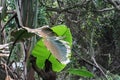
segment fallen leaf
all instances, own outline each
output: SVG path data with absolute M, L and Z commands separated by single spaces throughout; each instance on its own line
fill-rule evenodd
M 6 80 L 13 80 L 8 74 L 5 79 Z

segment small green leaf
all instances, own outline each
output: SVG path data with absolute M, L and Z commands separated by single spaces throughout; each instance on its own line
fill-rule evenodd
M 70 69 L 67 71 L 71 74 L 72 74 L 84 77 L 94 77 L 94 75 L 90 72 L 85 69 Z

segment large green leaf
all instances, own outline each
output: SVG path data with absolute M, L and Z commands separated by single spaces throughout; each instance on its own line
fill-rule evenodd
M 49 61 L 52 63 L 52 67 L 53 71 L 59 72 L 60 70 L 61 72 L 62 68 L 63 70 L 66 65 L 59 62 L 50 52 L 46 47 L 44 44 L 43 40 L 45 39 L 42 39 L 38 41 L 32 52 L 32 54 L 35 58 L 36 56 L 36 62 L 37 66 L 41 69 L 44 69 L 45 65 L 46 58 L 47 60 L 49 57 Z M 64 40 L 70 44 L 71 47 L 72 43 L 72 38 L 69 28 L 68 28 L 64 25 L 61 25 L 57 26 L 50 28 L 59 36 L 63 37 L 63 41 Z
M 71 74 L 72 74 L 84 77 L 94 77 L 94 75 L 90 72 L 85 69 L 70 69 L 67 71 Z

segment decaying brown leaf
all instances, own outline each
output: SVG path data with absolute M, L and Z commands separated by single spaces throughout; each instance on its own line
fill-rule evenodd
M 8 74 L 5 79 L 6 80 L 13 80 Z

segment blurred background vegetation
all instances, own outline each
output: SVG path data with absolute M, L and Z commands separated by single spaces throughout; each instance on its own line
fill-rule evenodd
M 30 28 L 37 28 L 45 25 L 49 25 L 50 27 L 61 24 L 64 24 L 70 28 L 73 38 L 72 54 L 71 61 L 66 67 L 64 70 L 55 74 L 57 75 L 56 80 L 120 80 L 120 27 L 120 0 L 0 0 L 0 31 L 1 29 L 0 36 L 0 45 L 3 46 L 3 45 L 8 46 L 3 48 L 1 46 L 0 50 L 0 54 L 5 54 L 0 56 L 0 79 L 2 80 L 6 79 L 7 80 L 8 77 L 13 78 L 16 80 L 40 80 L 37 78 L 40 78 L 34 71 L 31 67 L 28 67 L 32 64 L 26 65 L 26 59 L 30 59 L 25 57 L 30 55 L 33 48 L 35 44 L 38 40 L 38 37 L 35 36 L 31 38 L 20 39 L 22 34 L 15 36 L 14 31 L 17 31 L 21 26 L 22 25 L 26 26 Z M 77 68 L 75 69 L 85 68 L 95 75 L 93 78 L 88 78 L 70 74 L 66 71 L 70 68 Z M 10 54 L 9 57 L 7 54 Z M 4 68 L 3 66 L 5 66 L 5 70 Z M 6 68 L 7 65 L 7 70 Z

